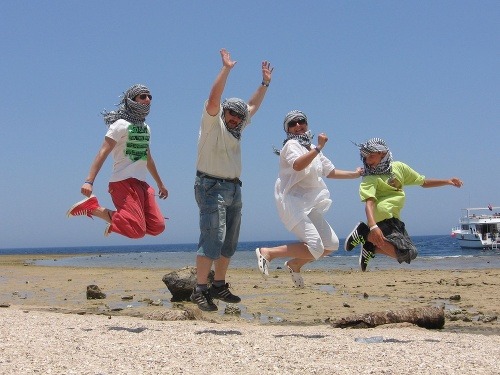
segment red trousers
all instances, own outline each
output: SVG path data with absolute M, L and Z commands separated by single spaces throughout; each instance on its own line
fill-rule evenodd
M 112 216 L 110 231 L 116 233 L 135 239 L 144 237 L 147 234 L 155 236 L 163 232 L 165 228 L 165 220 L 155 199 L 155 191 L 145 182 L 132 178 L 121 181 L 109 183 L 109 192 L 112 198 L 114 204 L 117 209 Z

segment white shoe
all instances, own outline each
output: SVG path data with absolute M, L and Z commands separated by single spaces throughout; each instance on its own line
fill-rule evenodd
M 255 252 L 257 257 L 258 265 L 260 271 L 264 277 L 266 279 L 269 274 L 269 262 L 262 254 L 261 255 L 260 248 L 256 248 Z
M 288 261 L 284 263 L 285 267 L 287 268 L 291 275 L 293 283 L 298 288 L 303 288 L 304 286 L 304 281 L 302 276 L 301 273 L 295 272 L 292 269 L 288 264 Z

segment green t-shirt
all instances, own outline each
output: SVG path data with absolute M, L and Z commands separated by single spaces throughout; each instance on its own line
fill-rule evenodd
M 392 175 L 388 174 L 380 175 L 373 175 L 365 176 L 362 181 L 359 189 L 360 197 L 363 202 L 370 198 L 374 198 L 376 203 L 375 218 L 376 222 L 391 218 L 396 218 L 400 219 L 400 213 L 404 206 L 405 202 L 405 194 L 403 190 L 404 186 L 409 185 L 422 185 L 425 180 L 425 176 L 421 175 L 405 164 L 401 162 L 396 161 L 392 163 Z

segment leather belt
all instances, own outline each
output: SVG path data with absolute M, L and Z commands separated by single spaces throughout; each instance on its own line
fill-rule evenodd
M 227 182 L 237 184 L 241 187 L 242 185 L 242 181 L 238 178 L 230 179 L 226 179 L 213 176 L 207 174 L 203 172 L 197 171 L 196 174 L 196 176 L 202 178 L 206 178 L 223 182 Z

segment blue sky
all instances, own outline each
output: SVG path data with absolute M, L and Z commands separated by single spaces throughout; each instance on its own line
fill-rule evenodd
M 409 187 L 403 218 L 411 235 L 446 234 L 457 224 L 461 208 L 500 204 L 499 190 L 500 60 L 500 1 L 192 1 L 24 1 L 4 2 L 0 18 L 1 76 L 4 89 L 0 104 L 4 134 L 0 155 L 5 162 L 1 175 L 0 214 L 0 248 L 189 243 L 198 241 L 198 212 L 193 193 L 197 138 L 202 107 L 221 64 L 219 48 L 228 49 L 236 63 L 223 96 L 248 99 L 261 82 L 260 61 L 269 60 L 276 69 L 264 103 L 243 136 L 243 219 L 241 241 L 294 239 L 281 225 L 274 204 L 273 190 L 279 163 L 271 148 L 285 138 L 281 123 L 288 110 L 301 109 L 308 114 L 311 131 L 328 133 L 329 141 L 324 152 L 339 169 L 353 169 L 360 164 L 357 150 L 352 144 L 378 135 L 387 141 L 395 157 L 430 178 L 462 177 L 465 185 L 462 189 L 448 187 L 432 189 Z M 113 109 L 121 92 L 136 82 L 148 85 L 154 97 L 148 122 L 153 130 L 152 152 L 171 197 L 159 204 L 168 220 L 166 231 L 161 236 L 132 240 L 116 235 L 104 238 L 104 222 L 81 217 L 66 219 L 65 210 L 82 196 L 79 191 L 106 131 L 100 111 Z M 365 213 L 358 196 L 358 180 L 327 180 L 334 203 L 327 216 L 340 238 L 345 236 Z M 112 206 L 106 185 L 113 165 L 108 159 L 95 182 L 95 192 L 104 206 Z

